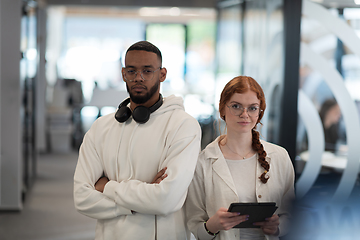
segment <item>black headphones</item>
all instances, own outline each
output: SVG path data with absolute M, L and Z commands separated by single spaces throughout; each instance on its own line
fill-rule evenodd
M 115 118 L 118 122 L 122 123 L 129 119 L 131 115 L 135 121 L 142 124 L 147 122 L 150 118 L 150 114 L 158 109 L 162 105 L 163 101 L 162 95 L 160 93 L 159 99 L 155 104 L 148 108 L 144 106 L 137 106 L 133 111 L 128 107 L 126 106 L 130 103 L 130 98 L 125 99 L 119 106 L 117 111 L 115 114 Z

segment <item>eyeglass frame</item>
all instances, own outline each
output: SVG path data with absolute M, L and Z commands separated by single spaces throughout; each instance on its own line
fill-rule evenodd
M 146 70 L 148 71 L 152 71 L 153 75 L 151 79 L 147 80 L 148 79 L 144 79 L 143 75 L 142 75 L 144 70 L 146 69 L 138 70 L 140 71 L 135 71 L 134 74 L 135 74 L 134 79 L 130 80 L 129 81 L 126 77 L 126 72 L 124 74 L 124 78 L 125 80 L 130 82 L 134 82 L 136 78 L 138 73 L 140 72 L 141 79 L 144 81 L 151 81 L 153 79 L 154 75 L 154 74 L 157 70 L 161 70 L 163 68 L 161 67 L 158 68 L 154 70 Z M 127 68 L 126 67 L 124 68 L 122 68 L 126 71 Z
M 264 111 L 259 107 L 261 106 L 254 106 L 246 107 L 246 108 L 242 106 L 241 105 L 241 104 L 234 103 L 232 104 L 231 105 L 231 106 L 227 105 L 226 105 L 229 109 L 230 113 L 234 116 L 241 116 L 244 112 L 246 109 L 246 114 L 247 112 L 248 116 L 253 117 L 258 117 L 260 115 L 261 111 Z M 234 111 L 230 108 L 234 105 L 240 105 L 243 110 L 242 110 L 240 114 L 237 115 L 232 112 Z M 257 108 L 258 112 L 257 115 L 252 116 L 251 113 L 249 114 L 248 108 L 250 108 L 253 107 Z

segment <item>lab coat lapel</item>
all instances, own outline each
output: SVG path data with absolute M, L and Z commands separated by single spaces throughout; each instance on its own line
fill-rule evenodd
M 216 140 L 209 144 L 206 148 L 207 149 L 206 154 L 206 159 L 210 160 L 212 163 L 212 168 L 215 174 L 217 174 L 222 181 L 232 190 L 237 197 L 238 197 L 234 182 L 231 174 L 230 171 L 218 144 L 218 143 L 220 139 L 220 135 Z
M 226 161 L 223 156 L 220 156 L 218 159 L 213 162 L 213 169 L 214 171 L 225 183 L 236 195 L 237 197 L 237 193 L 233 179 L 227 164 Z

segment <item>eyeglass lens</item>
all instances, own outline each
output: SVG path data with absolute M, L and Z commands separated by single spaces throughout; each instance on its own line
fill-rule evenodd
M 236 116 L 239 116 L 243 114 L 245 110 L 246 109 L 247 114 L 252 117 L 258 116 L 260 108 L 257 106 L 252 106 L 245 108 L 236 104 L 234 104 L 229 106 L 228 106 L 230 110 L 231 113 Z
M 133 70 L 129 69 L 126 69 L 125 72 L 125 79 L 129 81 L 133 81 L 136 77 L 139 72 L 141 77 L 144 80 L 148 81 L 152 80 L 155 71 L 159 70 L 159 68 L 153 71 L 153 70 L 146 69 L 138 71 Z

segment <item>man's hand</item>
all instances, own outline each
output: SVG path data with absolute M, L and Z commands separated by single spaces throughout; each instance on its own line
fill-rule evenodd
M 158 172 L 152 181 L 151 184 L 158 184 L 164 179 L 168 176 L 165 172 L 167 169 L 167 167 L 164 168 Z M 101 177 L 95 184 L 95 189 L 100 192 L 102 193 L 106 184 L 109 180 L 107 177 Z
M 102 193 L 104 190 L 104 188 L 106 184 L 109 180 L 107 177 L 101 177 L 95 184 L 95 189 L 100 192 Z
M 158 172 L 152 181 L 151 184 L 158 184 L 169 175 L 165 174 L 165 172 L 167 169 L 167 167 L 166 167 L 164 168 Z
M 253 224 L 259 226 L 260 226 L 264 234 L 269 235 L 275 235 L 275 236 L 279 235 L 279 231 L 278 227 L 280 222 L 279 221 L 279 216 L 277 215 L 273 215 L 273 216 L 267 219 L 263 222 L 258 222 Z

